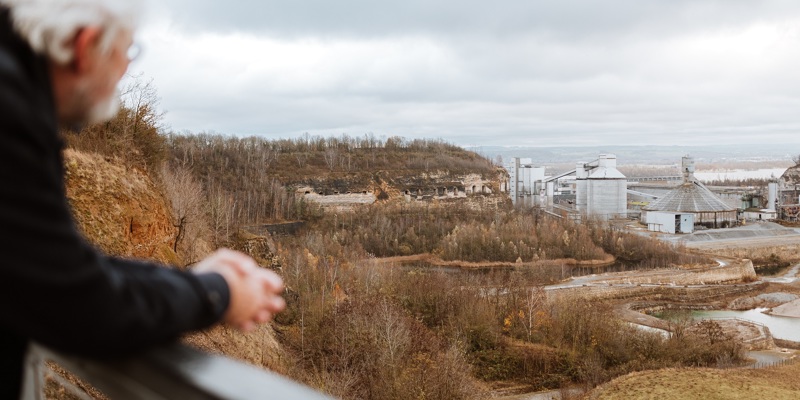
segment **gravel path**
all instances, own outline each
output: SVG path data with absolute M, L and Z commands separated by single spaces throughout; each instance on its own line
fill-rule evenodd
M 772 308 L 772 310 L 770 314 L 775 315 L 789 317 L 800 318 L 800 299 L 799 299 L 786 303 L 780 306 Z

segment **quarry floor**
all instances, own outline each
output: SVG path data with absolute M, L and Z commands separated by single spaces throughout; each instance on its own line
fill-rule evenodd
M 729 284 L 672 284 L 668 282 L 669 276 L 686 271 L 680 269 L 616 272 L 578 277 L 545 288 L 551 293 L 559 292 L 564 289 L 587 293 L 613 287 L 618 290 L 635 292 L 643 287 L 656 287 L 681 289 L 686 293 L 719 290 L 719 296 L 713 296 L 704 306 L 721 308 L 737 297 L 784 291 L 800 294 L 800 262 L 777 276 L 761 277 L 757 282 Z M 688 249 L 714 256 L 720 263 L 721 268 L 730 262 L 738 262 L 742 255 L 755 254 L 766 249 L 782 249 L 789 254 L 795 252 L 800 260 L 800 228 L 787 228 L 771 222 L 758 222 L 734 228 L 701 230 L 688 235 L 653 234 L 645 231 L 640 233 L 655 236 L 662 240 L 685 245 Z M 634 295 L 615 300 L 618 315 L 627 322 L 662 329 L 667 327 L 664 321 L 635 310 L 634 303 L 655 300 L 647 295 Z M 747 352 L 754 362 L 748 368 L 754 368 L 791 357 L 795 351 L 773 347 L 768 349 Z M 562 398 L 562 391 L 552 391 L 500 397 L 505 400 L 537 400 Z M 800 318 L 800 299 L 773 308 L 773 314 Z M 743 339 L 759 334 L 748 331 L 754 327 L 728 321 L 726 329 Z M 567 389 L 568 397 L 579 395 L 580 391 Z M 685 305 L 690 303 L 678 302 Z
M 702 251 L 717 251 L 729 249 L 751 249 L 772 248 L 778 246 L 800 246 L 800 228 L 790 228 L 771 222 L 755 222 L 732 228 L 699 230 L 689 234 L 672 235 L 668 234 L 657 234 L 657 238 L 667 241 L 684 244 L 687 248 Z

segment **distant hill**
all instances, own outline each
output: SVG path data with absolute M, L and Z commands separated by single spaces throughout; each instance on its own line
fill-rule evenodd
M 407 139 L 396 137 L 377 139 L 371 136 L 357 137 L 307 137 L 273 140 L 256 137 L 244 138 L 200 134 L 191 136 L 173 135 L 167 138 L 168 160 L 173 169 L 189 169 L 209 194 L 209 203 L 220 204 L 238 225 L 250 225 L 270 221 L 287 221 L 305 219 L 304 210 L 295 197 L 297 190 L 329 195 L 354 193 L 373 194 L 379 199 L 402 199 L 405 192 L 421 195 L 432 195 L 444 189 L 464 192 L 487 188 L 487 193 L 500 193 L 500 184 L 506 173 L 487 159 L 475 153 L 439 140 Z
M 535 163 L 545 165 L 595 160 L 600 153 L 609 153 L 617 155 L 619 164 L 638 164 L 667 165 L 679 163 L 682 156 L 690 153 L 698 163 L 708 163 L 736 161 L 789 160 L 800 152 L 800 148 L 788 148 L 779 144 L 765 143 L 748 145 L 692 146 L 621 146 L 617 145 L 601 146 L 567 147 L 522 147 L 490 146 L 470 147 L 466 148 L 493 160 L 499 155 L 505 162 L 514 157 L 532 158 Z

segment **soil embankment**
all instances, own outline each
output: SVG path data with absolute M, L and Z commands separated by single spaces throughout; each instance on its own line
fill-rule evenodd
M 798 299 L 773 308 L 772 308 L 769 314 L 788 317 L 800 318 L 800 299 Z
M 564 259 L 543 260 L 528 262 L 472 262 L 455 260 L 449 261 L 428 253 L 414 255 L 377 258 L 373 258 L 369 260 L 376 264 L 398 264 L 418 262 L 424 262 L 439 267 L 445 267 L 469 269 L 498 268 L 534 267 L 549 266 L 559 266 L 564 265 L 586 267 L 601 267 L 611 265 L 617 261 L 615 257 L 608 255 L 602 260 L 586 260 Z

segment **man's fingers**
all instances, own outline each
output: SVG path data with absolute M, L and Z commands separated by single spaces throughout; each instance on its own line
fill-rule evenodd
M 239 275 L 243 276 L 258 268 L 258 266 L 252 258 L 242 253 L 227 249 L 220 249 L 209 256 L 202 261 L 196 266 L 195 271 L 202 272 L 214 271 L 222 265 L 230 267 Z
M 246 332 L 250 332 L 254 330 L 255 328 L 255 323 L 252 321 L 246 321 L 241 324 L 239 328 L 243 331 Z
M 197 265 L 196 272 L 219 272 L 226 278 L 230 291 L 231 301 L 225 317 L 226 322 L 244 332 L 249 332 L 255 329 L 257 324 L 266 323 L 273 319 L 274 315 L 285 309 L 286 305 L 285 301 L 280 295 L 284 289 L 284 280 L 273 271 L 259 267 L 253 259 L 242 253 L 224 249 L 216 252 Z
M 276 296 L 271 299 L 270 303 L 270 308 L 272 312 L 273 313 L 277 313 L 284 310 L 286 306 L 286 302 L 283 298 L 279 296 Z
M 242 253 L 227 249 L 220 249 L 211 256 L 219 262 L 227 264 L 234 268 L 239 274 L 243 276 L 259 268 L 254 259 Z
M 264 323 L 268 322 L 272 319 L 273 315 L 272 313 L 266 310 L 262 310 L 257 313 L 256 318 L 256 322 L 260 323 Z
M 284 288 L 284 283 L 281 277 L 272 271 L 264 269 L 260 269 L 258 275 L 258 279 L 260 279 L 263 285 L 264 289 L 270 293 L 277 294 L 282 292 Z

